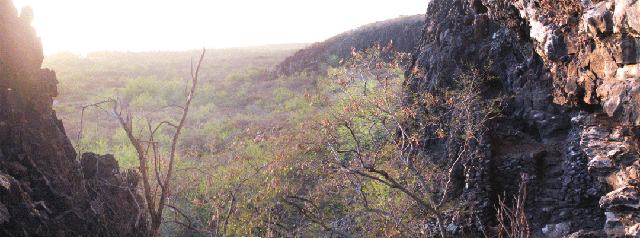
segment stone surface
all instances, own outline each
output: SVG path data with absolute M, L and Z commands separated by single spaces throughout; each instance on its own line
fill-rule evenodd
M 580 230 L 580 231 L 573 233 L 568 236 L 565 237 L 570 238 L 602 238 L 607 237 L 606 233 L 605 233 L 601 231 L 592 231 L 588 232 L 583 230 Z
M 484 133 L 487 137 L 477 146 L 475 159 L 465 162 L 464 182 L 460 189 L 479 219 L 472 221 L 482 227 L 494 223 L 497 196 L 511 196 L 517 194 L 521 173 L 527 174 L 528 183 L 526 211 L 534 236 L 544 237 L 558 230 L 556 224 L 572 224 L 566 230 L 564 225 L 560 236 L 581 237 L 597 237 L 635 234 L 640 220 L 638 209 L 637 188 L 639 184 L 638 141 L 640 121 L 640 75 L 638 63 L 640 56 L 639 14 L 640 0 L 490 0 L 474 1 L 452 0 L 432 0 L 427 11 L 427 20 L 422 36 L 422 44 L 405 75 L 408 94 L 434 93 L 438 88 L 454 86 L 457 73 L 468 69 L 468 65 L 486 69 L 492 80 L 479 82 L 484 86 L 483 98 L 494 99 L 502 95 L 508 95 L 501 106 L 502 119 L 489 122 Z M 445 143 L 437 143 L 427 149 L 452 146 Z
M 626 233 L 625 235 L 629 236 L 636 237 L 640 236 L 640 223 L 639 223 L 632 226 L 627 229 L 626 228 Z
M 96 177 L 109 177 L 119 173 L 119 167 L 118 162 L 113 156 L 108 154 L 102 156 L 92 153 L 84 153 L 81 158 L 81 162 L 82 172 L 85 179 L 90 179 Z
M 20 15 L 10 0 L 0 0 L 0 186 L 0 236 L 137 236 L 146 234 L 146 220 L 144 211 L 136 204 L 143 204 L 134 187 L 118 173 L 115 161 L 111 155 L 109 162 L 111 170 L 82 175 L 76 153 L 64 132 L 63 125 L 52 109 L 52 97 L 57 96 L 57 81 L 55 72 L 48 69 L 41 69 L 43 55 L 41 42 L 31 24 L 34 16 L 33 8 L 24 7 Z
M 615 215 L 614 213 L 610 212 L 605 212 L 606 218 L 606 220 L 604 230 L 607 234 L 616 235 L 623 235 L 627 232 L 625 232 L 625 227 Z
M 571 224 L 569 223 L 560 223 L 558 224 L 547 224 L 543 229 L 542 227 L 542 232 L 546 237 L 553 238 L 557 238 L 564 237 L 568 235 L 571 228 Z
M 617 189 L 611 192 L 604 196 L 600 200 L 600 206 L 608 210 L 619 210 L 636 209 L 640 208 L 640 195 L 635 187 L 626 186 Z

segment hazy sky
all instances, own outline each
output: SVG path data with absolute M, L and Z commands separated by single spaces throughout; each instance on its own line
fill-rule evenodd
M 310 1 L 268 0 L 257 1 L 219 0 L 90 0 L 13 0 L 18 9 L 25 5 L 30 5 L 34 8 L 35 18 L 33 24 L 42 40 L 45 53 L 54 53 L 60 50 L 66 50 L 74 52 L 87 52 L 97 50 L 139 51 L 144 50 L 180 50 L 206 48 L 222 48 L 238 46 L 248 46 L 281 43 L 306 43 L 322 41 L 332 36 L 365 24 L 397 17 L 401 15 L 425 14 L 429 0 L 397 0 L 375 1 L 325 0 Z

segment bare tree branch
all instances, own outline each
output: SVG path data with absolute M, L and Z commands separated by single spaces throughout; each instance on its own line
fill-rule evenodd
M 147 119 L 150 114 L 169 107 L 176 107 L 182 109 L 182 114 L 178 125 L 168 121 L 163 121 L 154 127 L 151 126 L 151 120 L 147 121 L 149 133 L 149 138 L 147 142 L 139 139 L 134 135 L 133 126 L 133 119 L 128 109 L 124 119 L 122 113 L 123 107 L 119 105 L 119 101 L 115 99 L 110 99 L 86 105 L 81 107 L 83 110 L 88 107 L 97 107 L 116 119 L 123 129 L 134 148 L 138 157 L 139 168 L 143 182 L 144 196 L 147 203 L 147 209 L 151 219 L 151 225 L 149 235 L 153 236 L 157 236 L 159 228 L 162 222 L 162 217 L 164 206 L 173 206 L 165 204 L 171 191 L 171 181 L 176 155 L 177 145 L 180 134 L 185 124 L 191 102 L 194 96 L 197 85 L 200 69 L 206 50 L 204 47 L 197 66 L 194 73 L 192 61 L 191 74 L 191 87 L 184 106 L 169 105 L 157 109 L 152 112 L 147 114 Z M 155 133 L 164 125 L 172 126 L 175 130 L 171 143 L 169 161 L 168 167 L 164 176 L 160 168 L 161 160 L 161 155 L 158 147 L 158 143 L 154 140 Z M 149 180 L 149 148 L 153 154 L 153 162 L 154 166 L 153 170 L 154 176 L 157 182 L 155 189 L 160 189 L 159 199 L 151 188 L 151 184 Z M 101 106 L 106 103 L 112 103 L 113 107 L 110 111 Z M 146 150 L 142 143 L 147 143 Z
M 354 238 L 354 237 L 344 232 L 334 228 L 322 220 L 321 217 L 311 211 L 306 207 L 292 200 L 299 200 L 305 203 L 310 205 L 312 207 L 317 211 L 318 207 L 311 201 L 307 199 L 301 197 L 293 196 L 287 196 L 284 201 L 295 208 L 300 212 L 306 217 L 310 219 L 310 221 L 321 226 L 324 230 L 349 238 Z

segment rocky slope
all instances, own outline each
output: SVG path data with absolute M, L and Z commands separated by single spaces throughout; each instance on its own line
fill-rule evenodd
M 101 156 L 89 153 L 82 156 L 82 166 L 76 158 L 76 153 L 64 132 L 63 125 L 52 109 L 52 97 L 57 96 L 57 82 L 55 72 L 40 68 L 43 60 L 43 54 L 41 42 L 31 24 L 33 17 L 33 10 L 29 7 L 22 8 L 20 16 L 10 0 L 0 0 L 0 236 L 133 236 L 146 234 L 146 219 L 139 205 L 143 202 L 135 191 L 136 173 L 121 174 L 116 161 L 111 155 Z
M 427 11 L 427 21 L 421 39 L 422 45 L 415 55 L 413 65 L 406 74 L 410 91 L 417 94 L 433 92 L 435 88 L 454 85 L 457 73 L 471 65 L 481 68 L 488 67 L 488 73 L 495 79 L 482 82 L 487 89 L 483 96 L 489 99 L 508 94 L 502 108 L 503 117 L 489 122 L 480 143 L 474 147 L 476 155 L 461 167 L 459 188 L 468 200 L 467 206 L 477 217 L 472 219 L 475 227 L 484 230 L 495 225 L 495 208 L 498 196 L 510 196 L 517 192 L 520 182 L 520 174 L 524 173 L 528 184 L 526 210 L 534 235 L 544 237 L 577 237 L 638 236 L 640 232 L 640 213 L 638 136 L 640 123 L 640 94 L 638 64 L 640 57 L 640 0 L 432 0 Z M 463 221 L 452 221 L 458 225 L 463 225 Z
M 352 47 L 358 50 L 373 46 L 374 44 L 378 43 L 384 46 L 392 41 L 395 48 L 401 52 L 413 52 L 420 43 L 419 38 L 421 30 L 424 25 L 424 15 L 416 15 L 412 16 L 405 16 L 398 18 L 369 24 L 350 31 L 345 32 L 326 40 L 326 41 L 313 44 L 305 49 L 299 51 L 276 66 L 275 73 L 281 75 L 288 75 L 301 72 L 325 72 L 327 66 L 337 66 L 340 60 L 351 57 Z

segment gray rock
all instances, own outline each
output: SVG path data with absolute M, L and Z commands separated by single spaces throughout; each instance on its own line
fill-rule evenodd
M 626 234 L 624 235 L 629 236 L 636 237 L 640 237 L 640 223 L 637 223 L 629 227 L 629 229 L 626 229 Z
M 546 226 L 542 229 L 543 235 L 544 233 L 546 237 L 553 238 L 558 238 L 563 237 L 569 235 L 571 227 L 571 223 L 567 222 L 567 223 L 550 224 L 544 225 Z
M 595 172 L 603 171 L 603 172 L 611 170 L 613 168 L 613 164 L 610 158 L 599 156 L 594 157 L 596 158 L 591 159 L 588 163 L 589 171 L 592 172 L 597 171 Z
M 615 24 L 615 28 L 616 32 L 632 32 L 637 34 L 640 29 L 640 2 L 633 0 L 615 0 L 615 7 L 616 5 L 615 11 L 613 15 L 613 23 Z
M 582 17 L 583 24 L 583 28 L 588 32 L 594 36 L 600 34 L 613 32 L 613 16 L 610 10 L 612 4 L 606 1 L 602 1 L 588 9 Z
M 608 235 L 623 235 L 626 233 L 625 228 L 621 221 L 616 217 L 614 213 L 610 212 L 605 212 L 606 218 L 606 220 L 604 230 Z
M 638 66 L 640 49 L 638 29 L 638 6 L 639 0 L 614 0 L 550 1 L 514 0 L 484 0 L 480 1 L 432 0 L 429 7 L 427 24 L 422 38 L 423 44 L 412 67 L 420 69 L 421 75 L 404 74 L 412 94 L 433 93 L 433 89 L 455 85 L 455 72 L 464 71 L 463 65 L 487 65 L 486 62 L 494 62 L 486 71 L 496 78 L 487 86 L 488 98 L 497 95 L 515 95 L 502 112 L 507 120 L 490 125 L 483 133 L 491 138 L 490 153 L 482 158 L 492 161 L 488 167 L 477 166 L 478 162 L 469 160 L 464 166 L 469 170 L 463 195 L 475 199 L 469 204 L 492 204 L 491 195 L 511 195 L 518 189 L 517 179 L 520 173 L 536 174 L 528 188 L 531 207 L 527 214 L 534 230 L 560 236 L 569 234 L 559 222 L 571 222 L 572 229 L 595 232 L 577 232 L 574 237 L 599 237 L 606 221 L 603 210 L 617 214 L 626 214 L 631 220 L 640 218 L 635 212 L 637 201 L 633 192 L 626 190 L 611 194 L 611 188 L 630 187 L 638 184 L 635 170 L 630 168 L 638 159 L 638 136 L 630 135 L 631 127 L 640 125 L 640 76 Z M 483 34 L 478 34 L 474 19 L 478 19 L 471 3 L 486 5 L 488 19 L 482 23 Z M 546 154 L 539 158 L 530 155 L 532 148 L 543 149 Z M 486 207 L 476 207 L 477 217 L 490 213 Z M 457 150 L 449 144 L 436 144 L 432 146 Z M 561 157 L 552 163 L 545 162 L 551 158 Z M 549 155 L 560 149 L 560 155 Z
M 611 192 L 604 196 L 600 200 L 600 207 L 609 210 L 614 209 L 618 209 L 616 210 L 628 208 L 636 209 L 640 208 L 640 195 L 635 187 L 628 186 L 624 186 L 617 189 Z

